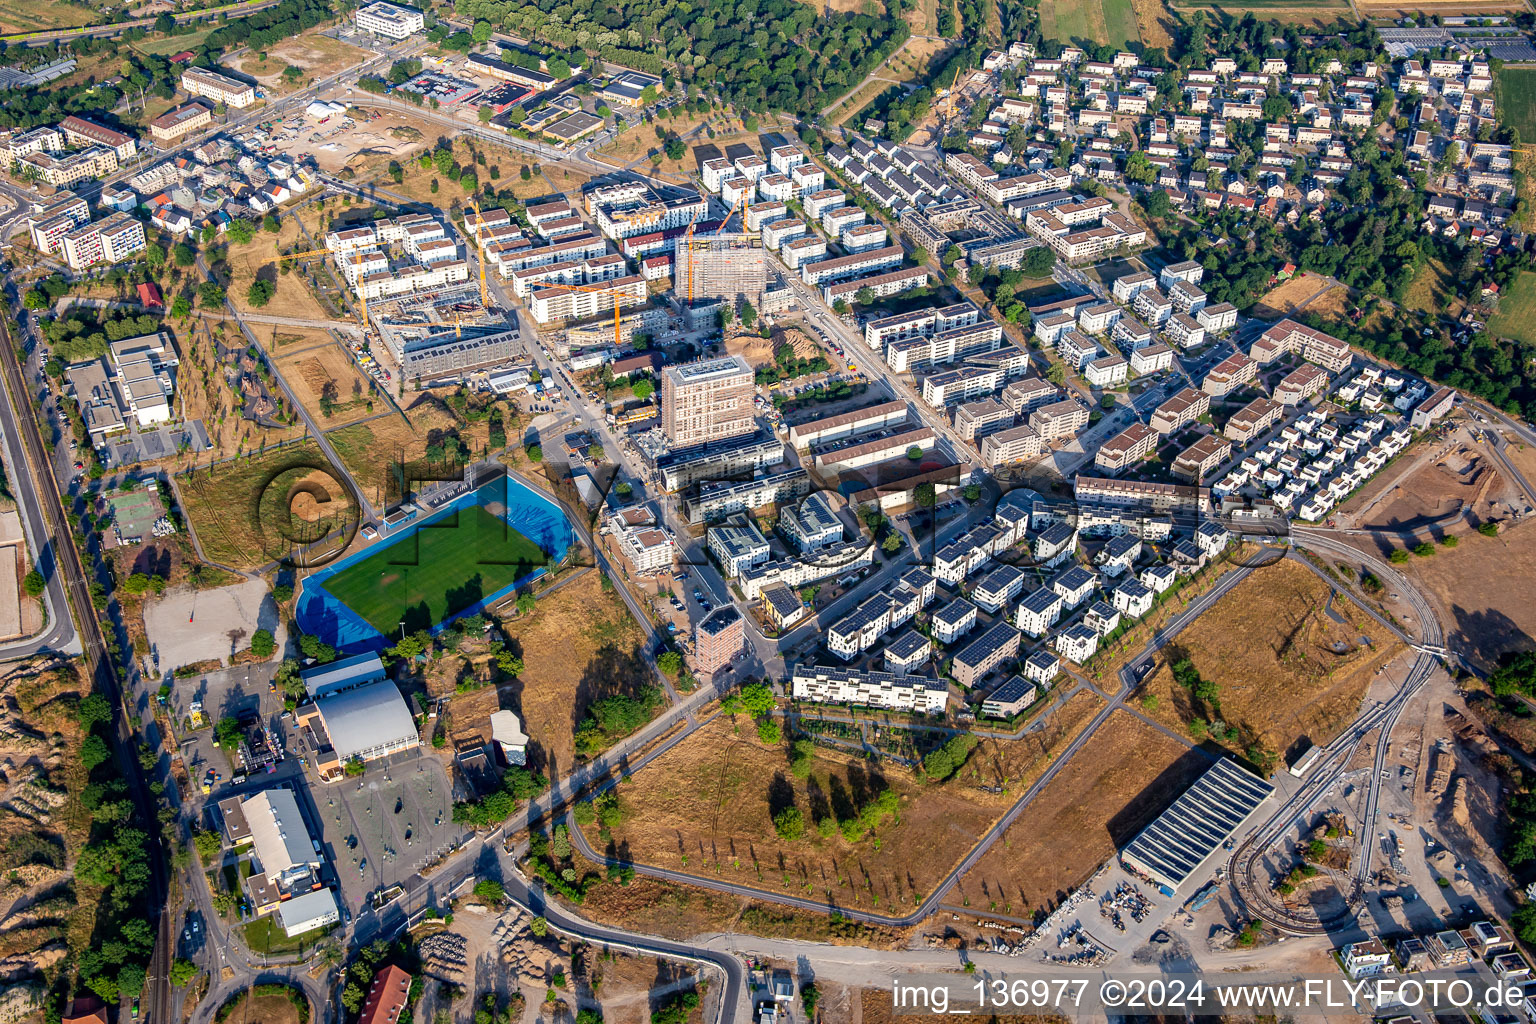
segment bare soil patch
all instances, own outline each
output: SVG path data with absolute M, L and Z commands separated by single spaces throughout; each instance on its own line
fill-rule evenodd
M 1512 495 L 1512 488 L 1493 461 L 1480 448 L 1460 445 L 1442 457 L 1425 460 L 1407 476 L 1393 484 L 1399 466 L 1383 471 L 1379 487 L 1366 489 L 1349 504 L 1367 510 L 1359 525 L 1367 529 L 1410 530 L 1469 505 L 1475 519 L 1505 518 L 1498 510 L 1507 513 L 1506 503 Z M 1466 525 L 1458 521 L 1442 532 L 1467 533 Z M 1348 514 L 1355 510 L 1347 506 L 1342 511 Z M 1390 485 L 1392 491 L 1383 493 L 1382 488 Z
M 1302 739 L 1324 744 L 1354 715 L 1368 686 L 1380 668 L 1403 651 L 1405 647 L 1349 600 L 1330 594 L 1330 587 L 1308 568 L 1288 559 L 1256 570 L 1160 651 L 1153 670 L 1138 688 L 1137 698 L 1154 718 L 1194 737 L 1187 724 L 1214 713 L 1175 681 L 1170 666 L 1187 657 L 1203 678 L 1217 684 L 1220 718 L 1241 735 L 1229 741 L 1242 756 L 1255 741 L 1271 754 L 1284 754 Z
M 226 1019 L 244 1024 L 308 1024 L 307 1017 L 301 1013 L 293 1001 L 285 994 L 254 994 L 243 997 Z
M 1124 711 L 1116 711 L 1043 790 L 1021 816 L 961 882 L 961 890 L 972 907 L 992 906 L 998 912 L 1027 917 L 1034 911 L 1054 907 L 1157 814 L 1209 761 L 1201 754 L 1192 751 Z
M 303 342 L 288 345 L 276 358 L 278 370 L 317 422 L 325 426 L 344 424 L 372 414 L 377 409 L 388 408 L 386 399 L 375 395 L 373 383 L 361 373 L 347 351 L 323 329 L 290 329 L 291 333 L 304 335 Z
M 364 61 L 369 55 L 363 50 L 314 30 L 302 33 L 260 53 L 246 56 L 239 63 L 239 71 L 262 83 L 268 91 L 283 93 L 293 91 L 320 78 L 324 78 Z M 291 82 L 283 77 L 283 72 L 289 64 L 305 71 L 301 78 Z

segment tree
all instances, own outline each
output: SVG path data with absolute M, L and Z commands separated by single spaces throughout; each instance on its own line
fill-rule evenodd
M 76 714 L 78 722 L 85 730 L 90 731 L 97 725 L 110 723 L 112 719 L 112 709 L 110 704 L 102 694 L 93 693 L 82 699 L 78 705 Z
M 223 305 L 225 297 L 225 290 L 215 282 L 207 281 L 200 285 L 198 291 L 198 299 L 199 305 L 206 309 L 218 308 Z
M 923 508 L 932 508 L 936 503 L 936 492 L 935 485 L 930 482 L 919 483 L 914 489 L 913 496 L 916 505 Z
M 918 461 L 922 459 L 924 453 L 922 447 L 915 445 L 911 445 L 908 449 L 906 453 L 907 458 L 912 461 Z
M 172 259 L 176 266 L 184 268 L 193 266 L 196 261 L 196 254 L 189 244 L 182 242 L 176 244 L 172 250 Z
M 275 285 L 272 281 L 261 278 L 254 279 L 248 288 L 246 297 L 249 304 L 254 307 L 258 308 L 266 306 L 275 295 Z
M 35 567 L 24 576 L 22 585 L 25 593 L 29 596 L 34 598 L 40 596 L 45 588 L 45 581 L 43 576 Z
M 649 380 L 644 379 L 634 383 L 631 387 L 632 393 L 636 399 L 644 400 L 652 396 L 655 391 L 655 385 Z
M 184 295 L 178 295 L 173 301 L 170 310 L 170 314 L 173 318 L 184 319 L 191 315 L 192 307 L 190 300 Z
M 547 920 L 542 916 L 538 916 L 531 919 L 529 923 L 529 930 L 534 936 L 542 938 L 548 934 L 548 927 Z
M 477 882 L 473 887 L 473 894 L 484 903 L 494 906 L 499 906 L 505 899 L 505 890 L 503 884 L 493 879 L 484 879 Z
M 345 773 L 349 776 L 355 777 L 363 775 L 366 770 L 365 764 L 361 758 L 354 757 L 347 761 L 344 767 Z
M 541 445 L 537 444 L 529 445 L 525 450 L 525 453 L 531 462 L 536 463 L 542 462 L 543 455 Z
M 523 615 L 530 614 L 536 609 L 536 600 L 534 596 L 531 592 L 525 590 L 517 596 L 515 606 L 518 614 Z
M 78 752 L 78 757 L 81 764 L 88 772 L 111 759 L 110 750 L 102 737 L 93 733 L 85 738 L 80 745 Z
M 1021 270 L 1027 277 L 1038 278 L 1048 276 L 1054 267 L 1056 260 L 1056 254 L 1050 247 L 1040 246 L 1030 250 L 1026 255 Z
M 757 318 L 757 312 L 751 302 L 743 300 L 741 304 L 740 313 L 740 317 L 742 325 L 749 328 L 753 326 Z
M 549 58 L 546 64 L 548 73 L 559 80 L 564 80 L 570 77 L 572 72 L 569 62 L 562 56 L 556 55 Z
M 241 218 L 237 218 L 232 220 L 226 229 L 226 236 L 231 244 L 242 245 L 248 244 L 254 236 L 254 228 L 250 221 Z
M 477 116 L 481 124 L 487 124 L 491 121 L 495 113 L 494 109 L 488 105 L 483 105 L 479 107 Z
M 657 657 L 657 668 L 667 675 L 675 677 L 681 670 L 683 666 L 683 657 L 678 651 L 665 651 Z
M 276 648 L 275 639 L 272 633 L 263 627 L 252 633 L 250 650 L 254 656 L 264 661 L 270 658 L 275 652 Z
M 865 286 L 857 290 L 855 294 L 855 302 L 861 306 L 867 306 L 873 303 L 875 297 L 871 287 Z
M 665 153 L 669 160 L 677 161 L 682 160 L 686 153 L 686 147 L 681 138 L 674 136 L 667 140 L 664 147 Z
M 602 461 L 606 455 L 603 447 L 600 443 L 594 442 L 588 446 L 586 454 L 590 461 L 597 462 Z
M 806 829 L 803 814 L 797 807 L 787 807 L 773 817 L 775 831 L 779 838 L 788 841 L 796 841 L 804 837 Z
M 179 988 L 185 987 L 199 974 L 199 969 L 194 962 L 181 958 L 176 958 L 171 965 L 169 976 L 172 985 Z

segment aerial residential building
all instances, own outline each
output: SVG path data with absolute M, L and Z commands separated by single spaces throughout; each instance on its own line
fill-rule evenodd
M 1060 672 L 1060 659 L 1044 647 L 1032 653 L 1025 661 L 1023 668 L 1025 677 L 1042 686 L 1049 686 Z
M 727 667 L 745 647 L 744 619 L 734 605 L 726 605 L 711 612 L 695 629 L 695 662 L 698 673 L 708 675 Z
M 756 429 L 754 410 L 754 376 L 750 365 L 741 356 L 726 356 L 663 368 L 661 390 L 662 429 L 676 448 L 683 448 L 750 434 Z
M 1021 641 L 1020 633 L 1004 620 L 999 620 L 954 655 L 950 664 L 950 672 L 957 683 L 967 689 L 971 689 L 992 670 L 1017 654 Z
M 1087 661 L 1096 652 L 1100 636 L 1096 630 L 1083 623 L 1078 623 L 1058 634 L 1053 641 L 1056 651 L 1065 659 L 1080 665 Z
M 1210 496 L 1208 488 L 1154 482 L 1094 477 L 1079 474 L 1074 481 L 1074 496 L 1079 506 L 1101 505 L 1159 514 L 1194 512 L 1210 513 Z
M 1156 287 L 1156 280 L 1151 273 L 1144 272 L 1138 272 L 1116 279 L 1112 287 L 1112 293 L 1115 300 L 1127 305 L 1131 304 L 1138 294 L 1145 290 Z
M 409 1003 L 409 992 L 412 980 L 412 976 L 394 964 L 380 969 L 375 975 L 363 1005 L 358 1024 L 396 1024 Z
M 125 213 L 115 213 L 100 221 L 83 225 L 64 235 L 62 248 L 67 264 L 74 270 L 83 270 L 99 262 L 118 263 L 146 249 L 146 236 L 141 222 Z
M 1041 637 L 1059 620 L 1065 607 L 1065 602 L 1061 595 L 1054 590 L 1042 587 L 1029 595 L 1021 602 L 1016 611 L 1016 625 L 1019 630 L 1033 638 Z
M 1258 366 L 1254 361 L 1240 353 L 1235 353 L 1219 363 L 1209 371 L 1201 386 L 1202 390 L 1211 397 L 1220 398 L 1238 390 L 1256 378 Z
M 1096 601 L 1090 607 L 1084 616 L 1081 624 L 1094 630 L 1101 638 L 1113 632 L 1120 624 L 1121 614 L 1114 606 L 1102 601 Z
M 70 145 L 85 148 L 93 146 L 101 146 L 112 150 L 120 164 L 130 159 L 137 153 L 137 140 L 133 135 L 115 130 L 78 115 L 70 115 L 59 122 L 58 129 Z
M 1169 370 L 1173 364 L 1173 350 L 1166 344 L 1157 343 L 1132 350 L 1129 361 L 1130 375 L 1137 378 Z
M 205 68 L 189 67 L 182 72 L 181 87 L 192 96 L 210 99 L 216 104 L 243 109 L 256 101 L 254 86 Z
M 1260 397 L 1254 399 L 1233 415 L 1224 426 L 1223 431 L 1226 437 L 1239 446 L 1246 446 L 1262 434 L 1270 429 L 1283 413 L 1285 407 L 1268 399 Z
M 1210 334 L 1221 334 L 1233 328 L 1236 324 L 1238 313 L 1236 307 L 1228 303 L 1221 303 L 1216 305 L 1202 307 L 1195 315 L 1198 323 Z
M 1074 399 L 1067 399 L 1041 406 L 1030 414 L 1029 425 L 1039 436 L 1042 441 L 1047 443 L 1073 436 L 1088 423 L 1089 415 L 1088 409 Z
M 1194 285 L 1198 285 L 1203 281 L 1204 270 L 1203 266 L 1195 261 L 1190 260 L 1168 265 L 1161 269 L 1159 279 L 1162 287 L 1166 289 L 1171 288 L 1175 282 L 1182 281 Z
M 1018 417 L 1026 417 L 1037 408 L 1056 400 L 1059 394 L 1058 388 L 1043 378 L 1030 376 L 1009 383 L 1002 392 L 1001 401 Z
M 1051 580 L 1050 590 L 1060 596 L 1063 602 L 1062 611 L 1073 611 L 1089 598 L 1098 585 L 1098 576 L 1094 571 L 1080 565 L 1073 565 Z
M 1095 466 L 1113 475 L 1144 459 L 1155 451 L 1160 435 L 1150 427 L 1135 421 L 1127 428 L 1105 442 L 1095 455 Z
M 955 429 L 961 440 L 974 441 L 1012 426 L 1014 421 L 1014 413 L 996 399 L 985 399 L 981 401 L 961 404 L 955 411 Z
M 795 699 L 823 703 L 839 703 L 939 714 L 944 711 L 948 700 L 948 688 L 942 681 L 912 674 L 901 675 L 885 672 L 863 672 L 839 667 L 801 664 L 795 667 L 791 676 L 791 696 Z
M 1025 579 L 1024 573 L 1019 569 L 1010 565 L 1002 565 L 977 581 L 971 590 L 970 598 L 978 607 L 989 613 L 995 613 L 1012 600 L 1021 592 Z
M 878 593 L 862 601 L 853 611 L 830 625 L 826 632 L 826 646 L 830 652 L 845 661 L 850 660 L 869 648 L 892 627 L 893 601 L 883 593 Z
M 1232 444 L 1220 435 L 1209 434 L 1201 437 L 1177 456 L 1172 465 L 1172 472 L 1175 477 L 1188 483 L 1198 485 L 1232 454 Z
M 729 521 L 709 528 L 707 535 L 708 549 L 716 558 L 728 578 L 738 576 L 746 569 L 768 561 L 771 547 L 754 522 L 742 516 L 736 522 Z
M 1321 366 L 1332 373 L 1340 373 L 1350 365 L 1352 357 L 1348 343 L 1332 336 L 1287 319 L 1276 324 L 1265 331 L 1249 350 L 1249 357 L 1261 365 L 1266 365 L 1286 353 L 1296 353 L 1307 361 Z
M 905 675 L 919 670 L 931 658 L 933 649 L 931 640 L 915 630 L 910 629 L 889 640 L 883 652 L 883 663 L 886 671 L 899 675 Z
M 1139 619 L 1151 609 L 1155 596 L 1153 591 L 1134 577 L 1125 580 L 1112 592 L 1111 599 L 1114 607 L 1128 619 Z
M 1289 373 L 1276 384 L 1272 397 L 1275 402 L 1285 406 L 1295 406 L 1322 393 L 1327 389 L 1329 375 L 1322 367 L 1311 363 L 1305 363 Z
M 1161 434 L 1169 434 L 1197 420 L 1209 412 L 1211 395 L 1192 387 L 1186 387 L 1160 404 L 1150 418 L 1150 425 Z
M 677 548 L 670 533 L 661 528 L 653 511 L 645 506 L 634 506 L 622 510 L 609 518 L 605 528 L 614 537 L 616 545 L 628 561 L 634 574 L 639 576 L 671 572 Z
M 194 101 L 169 111 L 150 122 L 151 136 L 160 147 L 170 147 L 183 137 L 208 127 L 212 124 L 213 116 L 212 108 L 201 101 Z
M 1043 455 L 1046 449 L 1045 442 L 1032 426 L 1025 424 L 983 436 L 980 450 L 983 460 L 989 468 L 1032 460 Z
M 90 220 L 89 206 L 86 199 L 70 194 L 55 199 L 27 220 L 33 244 L 42 253 L 50 255 L 60 252 L 66 235 Z
M 994 718 L 1008 718 L 1018 714 L 1035 701 L 1038 689 L 1036 684 L 1016 674 L 1005 681 L 988 694 L 980 709 L 982 714 Z
M 973 367 L 962 367 L 957 369 L 931 375 L 923 379 L 922 394 L 924 401 L 935 408 L 940 408 L 992 394 L 1000 387 L 1004 375 L 1002 370 Z
M 1128 378 L 1129 364 L 1126 359 L 1118 355 L 1106 355 L 1089 362 L 1084 369 L 1084 377 L 1091 386 L 1102 388 L 1115 386 L 1126 382 Z
M 798 504 L 782 509 L 779 514 L 778 527 L 800 552 L 814 551 L 841 542 L 843 535 L 843 525 L 835 510 L 832 497 L 826 491 L 816 491 Z
M 961 598 L 956 599 L 933 613 L 930 619 L 930 623 L 933 639 L 939 643 L 948 645 L 964 635 L 977 623 L 978 610 L 975 605 Z
M 66 153 L 36 152 L 21 158 L 20 162 L 24 170 L 31 173 L 44 182 L 59 188 L 65 188 L 82 181 L 105 176 L 118 169 L 118 161 L 114 151 L 102 146 L 94 146 L 89 149 Z
M 397 40 L 402 40 L 425 29 L 425 17 L 421 10 L 376 0 L 356 9 L 354 17 L 356 27 L 361 31 Z

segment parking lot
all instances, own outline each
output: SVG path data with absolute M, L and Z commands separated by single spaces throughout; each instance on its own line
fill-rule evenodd
M 371 894 L 405 883 L 456 841 L 463 830 L 451 822 L 452 791 L 442 762 L 420 749 L 369 765 L 365 775 L 326 785 L 310 780 L 309 791 L 317 821 L 323 831 L 322 848 L 334 867 L 346 907 L 356 914 Z

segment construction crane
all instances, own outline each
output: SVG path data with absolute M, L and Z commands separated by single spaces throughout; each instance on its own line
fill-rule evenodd
M 694 245 L 693 238 L 695 223 L 689 223 L 686 239 L 686 246 L 688 265 L 687 275 L 688 281 L 688 303 L 690 308 L 694 300 Z M 742 228 L 746 230 L 746 217 L 750 207 L 745 202 L 747 193 L 745 189 L 739 194 L 738 199 L 719 226 L 717 232 L 724 232 L 732 216 L 736 214 L 739 208 L 742 212 Z
M 560 285 L 574 291 L 591 292 L 611 291 L 614 302 L 614 343 L 617 350 L 621 344 L 621 314 L 620 309 L 621 295 L 619 291 L 611 288 L 612 280 L 593 285 Z
M 488 292 L 486 274 L 486 257 L 484 240 L 486 225 L 477 200 L 472 199 L 471 204 L 477 219 L 477 228 L 475 235 L 477 246 L 479 269 L 479 283 L 481 304 L 484 310 L 489 311 Z
M 331 256 L 335 257 L 339 263 L 345 254 L 329 248 L 322 248 L 287 254 L 280 254 L 273 262 L 278 263 Z M 362 327 L 366 332 L 368 325 L 366 290 L 362 286 L 361 272 L 359 270 L 357 290 L 360 302 L 360 319 Z M 360 266 L 365 249 L 358 248 L 352 251 L 351 255 L 355 257 L 354 266 Z

